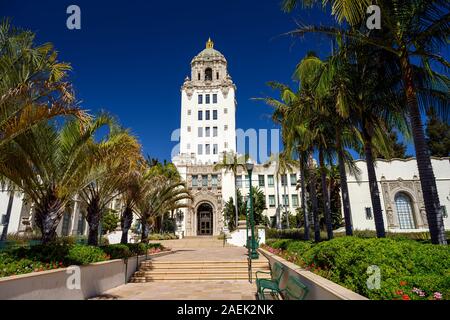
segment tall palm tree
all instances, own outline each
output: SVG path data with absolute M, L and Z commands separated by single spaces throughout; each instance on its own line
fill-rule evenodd
M 219 162 L 214 166 L 214 170 L 225 170 L 225 172 L 233 172 L 235 191 L 235 208 L 236 222 L 235 226 L 237 227 L 239 218 L 239 210 L 237 202 L 238 197 L 237 174 L 240 168 L 245 170 L 245 165 L 249 159 L 249 155 L 247 154 L 243 155 L 239 155 L 233 152 L 227 152 L 225 151 L 222 158 L 220 162 Z
M 43 243 L 48 243 L 56 238 L 56 229 L 67 205 L 81 189 L 86 186 L 85 173 L 89 171 L 93 164 L 87 156 L 94 134 L 110 121 L 104 117 L 100 117 L 88 123 L 83 123 L 78 120 L 67 121 L 60 130 L 50 123 L 39 123 L 4 146 L 1 150 L 5 160 L 0 162 L 0 173 L 4 176 L 20 191 L 30 198 L 34 205 L 35 221 L 41 231 Z
M 75 115 L 81 118 L 85 116 L 75 104 L 75 99 L 70 84 L 67 80 L 67 73 L 71 68 L 69 64 L 57 61 L 57 53 L 53 48 L 52 44 L 48 43 L 37 47 L 33 44 L 35 35 L 29 31 L 25 31 L 12 27 L 7 19 L 0 23 L 0 148 L 38 123 L 60 115 Z
M 354 27 L 347 30 L 341 30 L 329 27 L 306 26 L 296 30 L 295 34 L 302 35 L 307 32 L 318 32 L 335 35 L 342 34 L 357 41 L 377 47 L 396 57 L 399 65 L 407 111 L 411 125 L 421 185 L 432 243 L 437 244 L 447 244 L 445 231 L 434 174 L 426 141 L 419 106 L 426 107 L 431 103 L 438 106 L 447 117 L 448 111 L 450 81 L 444 76 L 432 70 L 432 66 L 441 65 L 448 69 L 450 64 L 444 57 L 439 54 L 440 48 L 447 45 L 447 41 L 450 31 L 449 2 L 444 0 L 380 0 L 376 2 L 382 11 L 381 20 L 382 30 L 376 30 L 370 31 Z M 363 25 L 365 14 L 351 9 L 355 1 L 334 0 L 333 4 L 340 3 L 343 12 L 354 12 L 353 16 L 342 16 L 342 21 L 347 20 L 352 26 Z M 426 72 L 422 73 L 422 77 L 418 77 L 417 66 L 412 61 L 420 61 Z M 298 1 L 291 0 L 288 9 L 292 8 Z M 417 86 L 424 86 L 427 90 L 421 92 Z M 307 1 L 316 3 L 321 1 Z
M 141 148 L 136 138 L 131 135 L 125 130 L 119 128 L 113 123 L 110 128 L 111 132 L 98 143 L 93 142 L 91 148 L 92 159 L 93 165 L 90 171 L 86 173 L 87 186 L 80 191 L 80 197 L 86 205 L 86 219 L 89 225 L 88 245 L 98 245 L 98 241 L 99 227 L 102 216 L 113 199 L 117 198 L 122 192 L 121 188 L 130 171 L 134 172 L 140 164 L 141 156 Z

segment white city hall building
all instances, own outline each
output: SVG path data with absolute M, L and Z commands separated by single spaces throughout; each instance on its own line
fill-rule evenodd
M 224 227 L 223 208 L 226 201 L 235 197 L 235 187 L 239 188 L 242 195 L 247 196 L 249 192 L 249 180 L 246 172 L 240 168 L 235 181 L 233 173 L 222 170 L 214 170 L 215 164 L 221 161 L 224 152 L 236 152 L 236 87 L 228 71 L 227 59 L 215 49 L 213 42 L 209 39 L 204 50 L 194 57 L 191 63 L 191 76 L 186 78 L 181 88 L 181 120 L 179 152 L 172 160 L 191 192 L 194 199 L 189 209 L 184 209 L 178 231 L 187 236 L 220 235 Z M 415 159 L 378 160 L 375 164 L 386 230 L 392 232 L 413 231 L 427 231 L 428 228 L 417 166 Z M 261 164 L 255 164 L 252 177 L 252 185 L 261 189 L 266 197 L 266 209 L 264 213 L 273 223 L 278 213 L 282 214 L 286 210 L 293 214 L 300 205 L 300 191 L 296 188 L 299 177 L 298 171 L 280 177 L 275 174 L 276 168 L 274 163 L 268 167 Z M 356 163 L 362 173 L 360 177 L 347 176 L 348 181 L 353 227 L 358 230 L 375 230 L 365 162 L 357 159 Z M 8 233 L 24 232 L 33 228 L 34 221 L 32 204 L 23 200 L 23 195 L 17 191 L 13 193 L 0 189 L 0 235 L 6 222 L 6 217 L 10 215 Z M 450 158 L 431 158 L 446 229 L 450 230 L 450 219 L 447 213 L 450 207 Z M 87 225 L 83 215 L 84 207 L 76 197 L 66 211 L 57 229 L 58 235 L 86 235 Z M 115 200 L 110 206 L 119 212 L 121 208 L 120 201 Z

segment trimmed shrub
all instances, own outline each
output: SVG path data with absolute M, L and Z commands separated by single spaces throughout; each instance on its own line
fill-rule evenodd
M 129 249 L 133 255 L 145 255 L 148 247 L 145 243 L 128 243 L 130 244 L 126 244 L 126 245 Z
M 97 262 L 104 261 L 108 259 L 107 255 L 98 247 L 82 245 L 73 245 L 69 250 L 68 254 L 65 256 L 64 261 L 66 265 L 83 265 Z
M 101 247 L 101 248 L 106 254 L 110 256 L 111 259 L 122 259 L 130 257 L 134 254 L 132 252 L 127 245 L 123 244 L 111 244 L 113 245 L 109 245 Z

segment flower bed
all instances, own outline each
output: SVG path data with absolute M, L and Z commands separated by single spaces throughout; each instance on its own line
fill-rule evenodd
M 422 300 L 433 300 L 450 299 L 450 250 L 448 246 L 440 246 L 425 244 L 410 240 L 378 239 L 364 239 L 353 237 L 344 237 L 316 244 L 304 241 L 284 240 L 269 241 L 265 249 L 272 253 L 276 254 L 291 262 L 371 299 Z M 378 266 L 381 275 L 380 288 L 370 289 L 367 282 L 370 276 L 367 271 L 370 266 Z
M 117 244 L 98 247 L 62 242 L 52 244 L 32 246 L 28 248 L 24 247 L 10 250 L 0 253 L 0 277 L 4 277 L 14 275 L 63 268 L 72 265 L 82 265 L 114 259 L 120 259 L 138 255 L 144 255 L 146 251 L 150 254 L 154 254 L 166 250 L 160 243 L 145 244 L 141 243 L 135 244 Z

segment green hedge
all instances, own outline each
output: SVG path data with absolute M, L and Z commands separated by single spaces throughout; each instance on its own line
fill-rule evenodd
M 426 244 L 411 240 L 399 239 L 367 239 L 355 237 L 342 237 L 316 244 L 311 242 L 288 240 L 269 241 L 268 245 L 275 249 L 284 250 L 281 255 L 305 268 L 310 269 L 329 279 L 371 299 L 432 299 L 435 292 L 441 293 L 444 299 L 450 299 L 450 247 Z M 381 288 L 370 290 L 367 285 L 369 274 L 367 273 L 368 267 L 373 265 L 379 266 L 381 274 Z M 421 297 L 419 293 L 421 290 L 425 296 Z
M 152 234 L 150 234 L 148 238 L 150 240 L 173 240 L 178 239 L 178 236 L 173 233 L 164 233 L 162 234 L 156 233 Z

